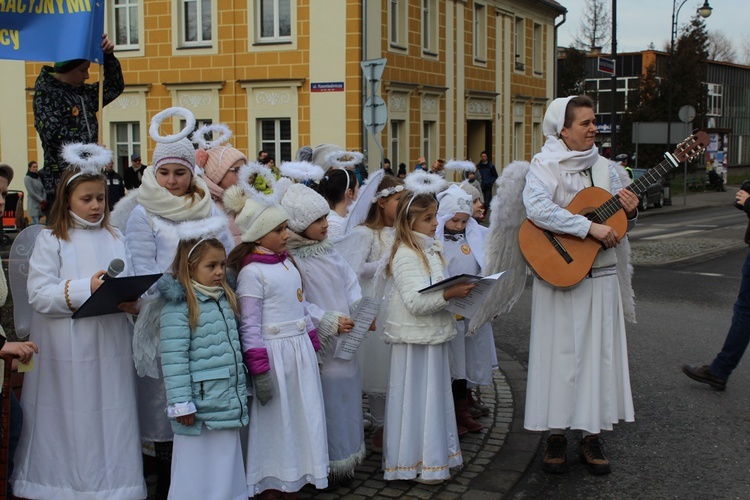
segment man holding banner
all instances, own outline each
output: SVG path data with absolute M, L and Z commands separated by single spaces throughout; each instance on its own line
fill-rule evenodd
M 96 114 L 99 109 L 99 92 L 98 83 L 90 84 L 85 83 L 89 76 L 90 61 L 86 59 L 71 59 L 43 67 L 35 83 L 33 100 L 34 124 L 40 138 L 44 152 L 44 174 L 42 179 L 46 193 L 48 207 L 52 205 L 58 181 L 67 166 L 60 155 L 63 145 L 74 142 L 98 143 L 98 122 Z M 124 90 L 124 80 L 120 64 L 113 52 L 115 47 L 105 33 L 100 44 L 103 51 L 104 85 L 103 102 L 105 106 L 116 99 Z

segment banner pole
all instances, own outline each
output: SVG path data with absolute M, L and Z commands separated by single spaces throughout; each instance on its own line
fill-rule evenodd
M 98 98 L 98 104 L 99 116 L 98 120 L 99 124 L 98 129 L 98 144 L 103 145 L 104 110 L 103 101 L 104 77 L 104 61 L 101 62 L 100 69 L 99 87 Z

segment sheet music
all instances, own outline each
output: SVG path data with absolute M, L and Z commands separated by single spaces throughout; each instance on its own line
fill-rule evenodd
M 362 297 L 357 307 L 354 317 L 351 318 L 354 323 L 354 327 L 348 334 L 340 336 L 337 345 L 334 357 L 339 359 L 350 360 L 354 357 L 373 321 L 379 312 L 382 300 L 372 297 Z
M 454 298 L 449 300 L 445 310 L 455 313 L 467 318 L 473 317 L 476 313 L 478 309 L 487 298 L 490 291 L 502 281 L 500 278 L 505 274 L 505 271 L 482 278 L 482 279 L 476 282 L 475 288 L 464 298 Z

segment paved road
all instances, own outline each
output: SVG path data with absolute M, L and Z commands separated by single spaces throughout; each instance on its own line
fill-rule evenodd
M 606 450 L 613 465 L 613 473 L 606 477 L 592 477 L 576 460 L 577 446 L 569 446 L 570 473 L 562 476 L 545 475 L 540 469 L 542 445 L 525 475 L 507 497 L 515 499 L 540 498 L 750 498 L 749 466 L 747 461 L 750 397 L 750 366 L 746 363 L 737 369 L 726 392 L 720 393 L 686 378 L 679 369 L 683 363 L 708 363 L 720 347 L 730 323 L 732 305 L 739 286 L 739 272 L 748 248 L 736 245 L 744 233 L 746 218 L 738 211 L 725 214 L 723 207 L 717 211 L 707 209 L 666 217 L 643 218 L 640 230 L 633 235 L 634 256 L 638 256 L 639 244 L 647 248 L 636 263 L 634 282 L 637 304 L 638 324 L 628 326 L 631 379 L 636 410 L 636 423 L 617 425 L 614 432 L 604 434 Z M 530 297 L 526 292 L 521 302 L 500 328 L 507 333 L 497 335 L 498 347 L 519 361 L 527 358 Z M 713 241 L 712 257 L 706 258 L 702 240 Z M 679 247 L 683 249 L 680 255 L 671 255 L 671 251 Z

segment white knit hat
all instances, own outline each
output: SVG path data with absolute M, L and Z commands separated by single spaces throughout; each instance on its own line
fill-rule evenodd
M 196 158 L 195 149 L 192 142 L 186 138 L 170 143 L 157 143 L 152 156 L 154 173 L 162 166 L 168 164 L 179 164 L 184 166 L 194 173 L 195 169 Z
M 331 211 L 328 202 L 319 194 L 312 189 L 302 184 L 294 184 L 288 188 L 281 202 L 281 204 L 289 217 L 289 228 L 294 232 L 301 235 L 311 224 L 321 217 L 326 215 Z
M 452 184 L 445 190 L 437 194 L 438 204 L 438 216 L 461 213 L 467 214 L 471 216 L 473 212 L 472 201 L 472 197 L 456 184 Z
M 223 199 L 224 206 L 235 218 L 235 224 L 241 232 L 241 242 L 256 242 L 289 218 L 287 214 L 281 206 L 273 204 L 264 204 L 251 197 L 239 186 L 235 185 L 225 191 Z

